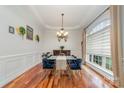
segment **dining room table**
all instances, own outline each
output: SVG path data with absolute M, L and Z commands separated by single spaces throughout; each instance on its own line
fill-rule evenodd
M 56 60 L 55 64 L 56 63 L 55 69 L 58 70 L 67 70 L 68 65 L 67 62 L 69 60 L 76 60 L 74 57 L 70 56 L 51 56 L 51 57 L 47 59 L 52 60 Z

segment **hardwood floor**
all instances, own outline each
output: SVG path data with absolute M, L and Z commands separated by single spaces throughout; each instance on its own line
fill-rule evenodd
M 3 87 L 6 88 L 101 88 L 99 87 L 104 88 L 105 87 L 109 88 L 114 87 L 93 71 L 85 66 L 82 67 L 84 68 L 80 71 L 73 71 L 71 77 L 71 78 L 65 73 L 64 72 L 60 72 L 60 75 L 54 75 L 52 71 L 53 70 L 46 70 L 42 69 L 42 65 L 40 64 L 37 65 L 17 78 L 8 84 Z

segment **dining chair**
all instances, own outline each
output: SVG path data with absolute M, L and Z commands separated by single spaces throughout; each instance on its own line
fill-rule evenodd
M 69 60 L 69 62 L 68 63 L 71 70 L 81 70 L 81 67 L 82 59 L 77 58 L 76 60 L 71 59 L 73 60 Z
M 43 69 L 53 69 L 55 66 L 55 60 L 53 59 L 43 58 L 42 62 L 43 60 Z
M 69 71 L 71 75 L 71 77 L 74 75 L 76 75 L 76 73 L 79 74 L 80 78 L 78 79 L 82 78 L 82 74 L 81 76 L 82 72 L 81 71 L 82 67 L 82 64 L 81 66 L 82 62 L 82 59 L 78 58 L 76 59 L 72 59 L 68 60 L 68 62 L 70 69 Z
M 74 58 L 78 58 L 74 55 L 70 55 Z

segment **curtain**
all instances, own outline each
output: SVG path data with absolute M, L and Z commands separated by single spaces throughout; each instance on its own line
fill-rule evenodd
M 85 29 L 82 33 L 82 53 L 83 61 L 85 64 L 86 60 L 86 32 Z
M 112 26 L 111 37 L 111 41 L 112 45 L 111 43 L 112 51 L 112 66 L 113 70 L 112 68 L 114 75 L 115 83 L 120 86 L 123 87 L 124 87 L 124 78 L 123 74 L 124 76 L 122 69 L 122 54 L 121 39 L 120 41 L 121 36 L 120 29 L 121 31 L 120 26 L 121 25 L 120 22 L 122 19 L 120 19 L 120 7 L 118 6 L 111 6 L 110 11 L 111 9 L 111 14 Z

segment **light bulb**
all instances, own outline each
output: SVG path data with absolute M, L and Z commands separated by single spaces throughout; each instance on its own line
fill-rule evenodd
M 59 32 L 63 34 L 65 32 L 62 30 Z
M 61 36 L 61 33 L 59 33 L 58 36 Z
M 68 32 L 66 32 L 65 31 L 64 36 L 68 35 Z

